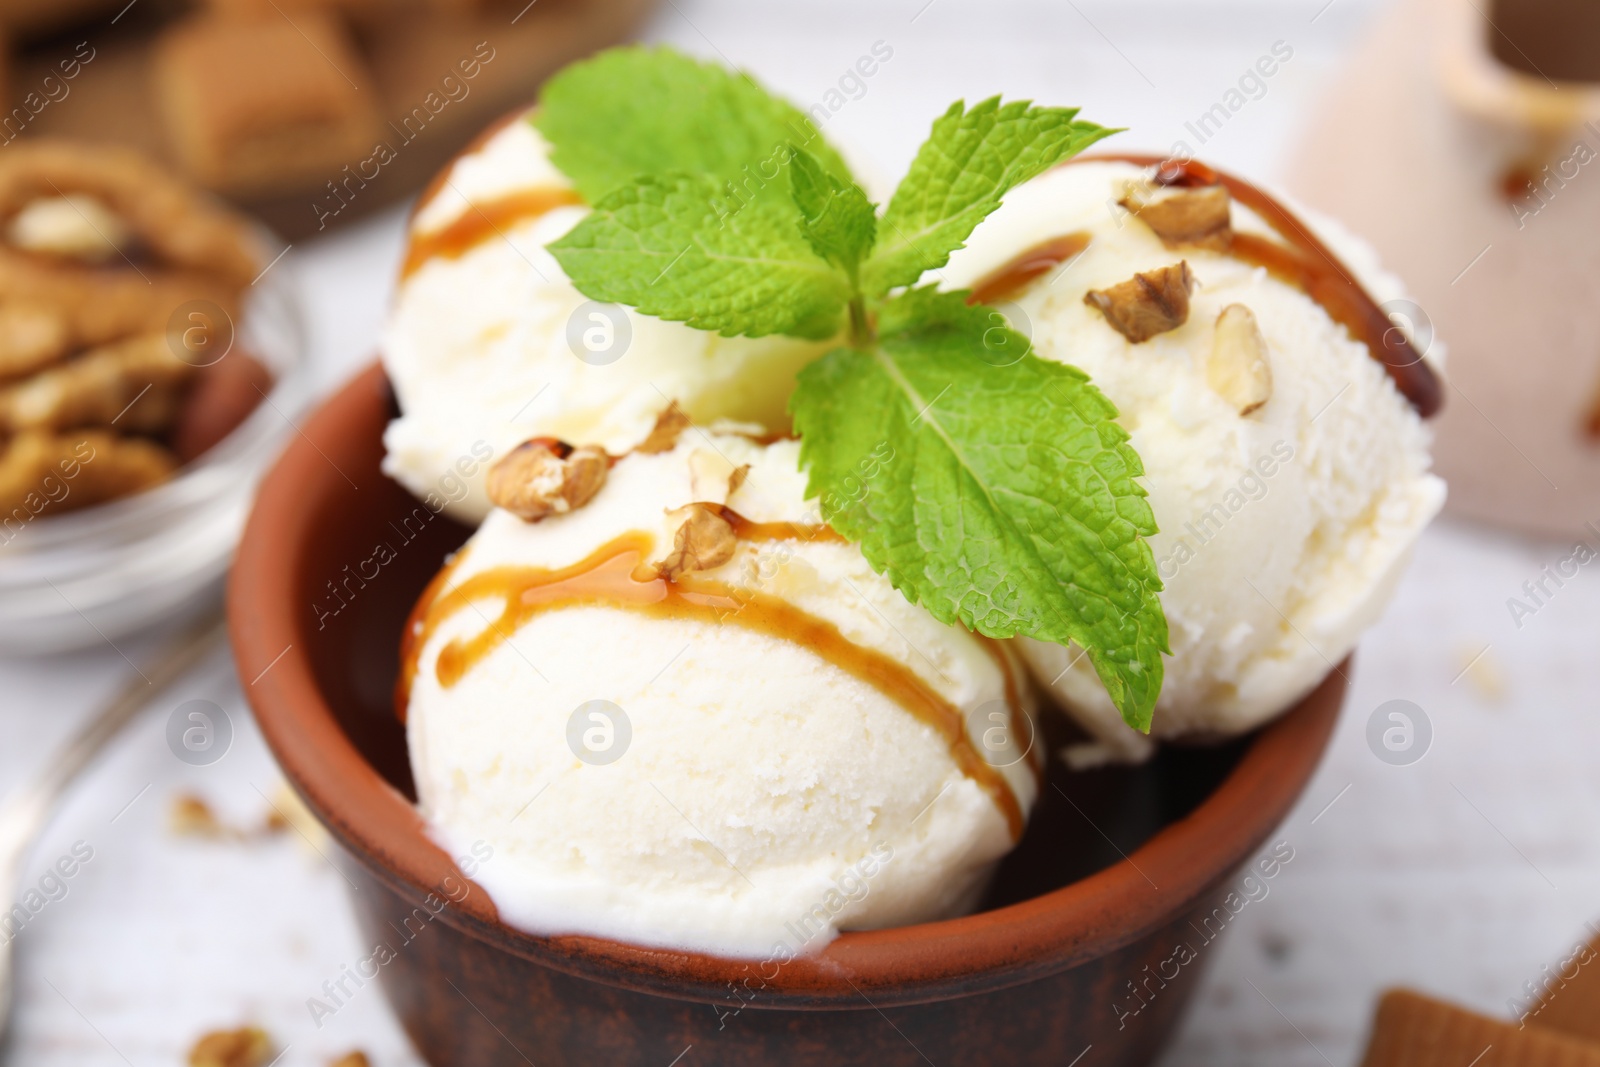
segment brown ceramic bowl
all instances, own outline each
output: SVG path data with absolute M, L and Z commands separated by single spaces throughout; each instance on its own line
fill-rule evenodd
M 1020 847 L 1004 862 L 982 912 L 948 921 L 841 936 L 820 953 L 781 968 L 584 937 L 533 937 L 499 923 L 493 903 L 427 838 L 415 809 L 404 735 L 391 703 L 403 619 L 428 579 L 469 531 L 425 509 L 380 473 L 381 432 L 392 411 L 391 393 L 376 366 L 352 381 L 312 417 L 265 481 L 239 552 L 229 591 L 234 651 L 260 726 L 290 781 L 343 846 L 365 942 L 386 948 L 356 970 L 378 977 L 422 1055 L 433 1065 L 643 1065 L 665 1067 L 684 1054 L 687 1067 L 715 1064 L 1037 1064 L 1055 1067 L 1146 1063 L 1168 1038 L 1213 949 L 1205 940 L 1227 923 L 1221 900 L 1292 805 L 1318 764 L 1339 709 L 1345 683 L 1337 672 L 1301 704 L 1253 736 L 1216 749 L 1168 749 L 1146 766 L 1070 775 L 1057 766 Z M 395 558 L 376 564 L 378 545 L 392 547 Z

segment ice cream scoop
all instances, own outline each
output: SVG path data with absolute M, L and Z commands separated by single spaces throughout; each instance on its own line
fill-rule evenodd
M 439 842 L 455 853 L 486 843 L 494 856 L 476 875 L 507 923 L 541 934 L 581 934 L 737 957 L 784 958 L 819 948 L 840 930 L 885 927 L 951 916 L 974 906 L 996 861 L 1013 847 L 1036 795 L 1043 748 L 1034 742 L 1025 678 L 1009 647 L 939 623 L 874 572 L 857 549 L 821 525 L 798 468 L 798 443 L 681 428 L 604 468 L 593 452 L 546 439 L 524 444 L 495 469 L 495 494 L 537 522 L 497 508 L 420 601 L 408 630 L 403 687 L 410 753 L 421 809 Z
M 1078 366 L 1115 404 L 1145 469 L 1144 481 L 1160 532 L 1152 538 L 1172 650 L 1151 733 L 1156 738 L 1226 736 L 1248 730 L 1296 702 L 1342 660 L 1385 605 L 1419 534 L 1443 504 L 1444 484 L 1430 473 L 1429 432 L 1418 411 L 1436 404 L 1436 385 L 1417 348 L 1390 330 L 1380 303 L 1404 298 L 1398 281 L 1378 269 L 1369 250 L 1328 223 L 1315 225 L 1328 247 L 1297 260 L 1278 251 L 1312 232 L 1294 215 L 1283 235 L 1216 185 L 1164 188 L 1133 163 L 1083 161 L 1060 167 L 1012 191 L 935 279 L 944 288 L 972 287 L 1029 337 L 1036 355 Z M 1080 648 L 1022 641 L 1033 674 L 1099 742 L 1075 751 L 1076 759 L 1138 758 L 1150 752 L 1151 740 L 1125 727 Z M 1373 356 L 1387 344 L 1405 350 L 1392 369 Z
M 424 195 L 410 225 L 402 274 L 382 342 L 383 361 L 403 413 L 385 432 L 386 472 L 422 497 L 433 493 L 459 519 L 476 522 L 488 512 L 481 456 L 498 454 L 530 436 L 545 434 L 622 453 L 642 440 L 671 400 L 702 424 L 729 418 L 781 433 L 788 425 L 785 403 L 797 370 L 826 350 L 826 344 L 784 337 L 728 338 L 587 299 L 572 285 L 545 246 L 568 232 L 588 212 L 567 178 L 548 161 L 549 146 L 524 114 L 514 117 L 453 163 Z

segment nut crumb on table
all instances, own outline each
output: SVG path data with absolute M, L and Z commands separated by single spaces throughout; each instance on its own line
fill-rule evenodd
M 187 1061 L 190 1067 L 262 1067 L 269 1062 L 272 1051 L 272 1042 L 268 1034 L 259 1027 L 248 1026 L 233 1030 L 219 1030 L 206 1033 L 191 1047 Z

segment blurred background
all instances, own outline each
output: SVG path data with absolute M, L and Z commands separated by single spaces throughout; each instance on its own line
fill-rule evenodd
M 1378 990 L 1407 983 L 1502 1018 L 1600 921 L 1600 778 L 1597 774 L 1600 582 L 1585 565 L 1560 582 L 1540 581 L 1581 539 L 1600 548 L 1596 463 L 1580 426 L 1594 399 L 1600 343 L 1584 318 L 1600 279 L 1586 240 L 1599 202 L 1573 144 L 1600 145 L 1586 92 L 1567 83 L 1594 76 L 1506 7 L 1374 0 L 880 0 L 437 3 L 399 12 L 376 0 L 216 2 L 250 27 L 203 20 L 165 0 L 32 4 L 0 2 L 12 119 L 0 119 L 0 141 L 52 132 L 136 145 L 255 214 L 285 242 L 270 271 L 305 306 L 309 390 L 321 395 L 371 360 L 398 265 L 406 206 L 434 170 L 494 116 L 529 98 L 550 68 L 629 34 L 745 68 L 802 106 L 829 102 L 828 135 L 885 186 L 905 168 L 932 115 L 956 98 L 1010 97 L 1081 106 L 1087 119 L 1128 128 L 1117 148 L 1165 152 L 1182 143 L 1199 158 L 1288 190 L 1368 233 L 1418 296 L 1415 318 L 1458 360 L 1440 467 L 1451 480 L 1455 510 L 1427 534 L 1385 619 L 1363 639 L 1345 714 L 1325 764 L 1279 834 L 1295 857 L 1222 942 L 1164 1065 L 1347 1064 L 1358 1058 Z M 218 653 L 136 722 L 76 790 L 29 861 L 24 887 L 76 847 L 93 853 L 17 938 L 17 1005 L 0 1058 L 27 1065 L 178 1063 L 200 1032 L 252 1020 L 279 1039 L 283 1065 L 322 1064 L 355 1047 L 381 1067 L 419 1064 L 374 985 L 316 1026 L 304 1003 L 360 952 L 340 876 L 316 834 L 270 826 L 281 787 L 225 655 Z M 150 655 L 153 635 L 99 641 L 82 652 L 0 659 L 0 791 L 21 780 Z M 172 710 L 191 699 L 221 706 L 231 735 L 225 758 L 202 767 L 175 760 L 165 737 Z M 1370 742 L 1369 721 L 1392 701 L 1406 701 L 1420 740 L 1399 763 Z M 375 177 L 344 183 L 377 139 L 395 146 Z M 442 87 L 456 62 L 475 53 L 483 64 L 464 95 Z M 201 799 L 224 830 L 181 823 L 183 797 Z M 879 41 L 893 53 L 869 79 L 851 69 Z

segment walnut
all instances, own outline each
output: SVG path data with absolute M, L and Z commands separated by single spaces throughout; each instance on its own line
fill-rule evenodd
M 179 469 L 175 457 L 163 446 L 142 438 L 91 430 L 59 435 L 36 431 L 22 431 L 7 441 L 0 439 L 0 516 L 15 516 L 20 507 L 29 514 L 68 511 L 128 495 L 164 482 Z
M 58 431 L 84 426 L 114 426 L 123 431 L 157 433 L 167 430 L 176 419 L 184 392 L 196 369 L 173 355 L 164 333 L 155 332 L 97 348 L 0 388 L 0 432 L 12 433 L 30 429 Z
M 569 512 L 586 504 L 604 485 L 609 467 L 609 458 L 603 450 L 593 446 L 573 447 L 555 438 L 534 438 L 517 446 L 493 465 L 488 473 L 487 490 L 494 504 L 530 522 Z
M 743 482 L 749 470 L 749 464 L 737 466 L 719 452 L 709 448 L 695 448 L 689 456 L 692 498 L 698 502 L 724 504 L 731 495 Z
M 263 1067 L 269 1060 L 272 1050 L 272 1043 L 265 1031 L 256 1027 L 245 1027 L 235 1030 L 210 1032 L 203 1035 L 189 1051 L 188 1060 L 189 1067 Z
M 713 569 L 727 562 L 733 555 L 738 543 L 733 527 L 717 506 L 694 502 L 672 513 L 683 518 L 674 535 L 674 547 L 666 557 L 655 564 L 658 575 L 672 582 L 686 573 Z
M 1267 344 L 1249 307 L 1237 303 L 1226 306 L 1217 318 L 1211 353 L 1206 366 L 1207 381 L 1211 388 L 1237 408 L 1240 416 L 1247 415 L 1263 405 L 1272 395 L 1272 379 Z
M 1104 290 L 1090 290 L 1085 297 L 1085 302 L 1101 310 L 1109 324 L 1132 343 L 1139 343 L 1185 324 L 1189 310 L 1189 295 L 1196 284 L 1186 261 L 1152 271 L 1137 273 L 1130 279 Z
M 169 826 L 174 835 L 213 838 L 231 837 L 230 831 L 222 824 L 209 804 L 202 798 L 194 794 L 182 793 L 173 797 L 169 813 Z
M 97 263 L 108 260 L 131 246 L 134 239 L 126 223 L 98 198 L 82 193 L 42 197 L 29 202 L 10 219 L 6 235 L 12 245 L 27 251 Z
M 14 301 L 0 304 L 0 380 L 20 377 L 42 369 L 64 357 L 71 346 L 71 331 L 63 315 L 57 310 Z
M 635 448 L 636 453 L 653 454 L 669 451 L 675 447 L 682 431 L 691 425 L 689 418 L 682 412 L 676 400 L 672 400 L 666 409 L 659 414 L 654 427 L 645 440 Z
M 1118 203 L 1148 225 L 1167 247 L 1195 246 L 1220 251 L 1228 251 L 1232 240 L 1230 215 L 1231 199 L 1226 187 L 1219 185 L 1192 187 L 1171 186 L 1154 187 L 1142 182 L 1130 183 Z

